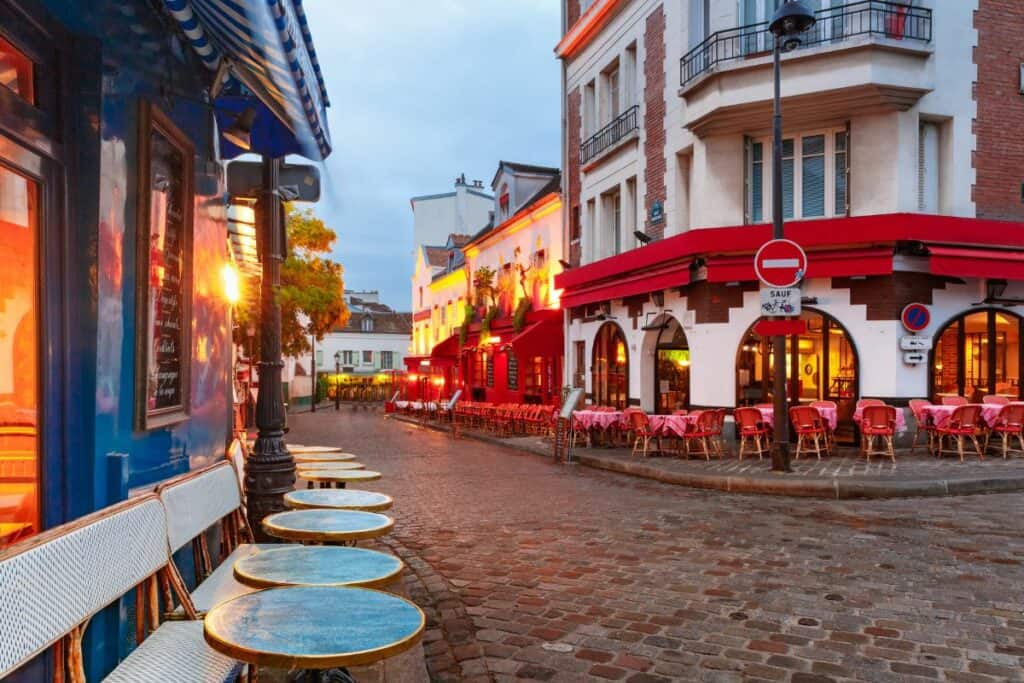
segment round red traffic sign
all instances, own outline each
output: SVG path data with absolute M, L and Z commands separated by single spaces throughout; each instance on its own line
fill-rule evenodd
M 930 312 L 925 304 L 915 303 L 911 303 L 903 308 L 901 314 L 901 321 L 903 325 L 908 331 L 915 332 L 919 332 L 927 328 L 930 323 Z
M 754 264 L 755 272 L 760 281 L 769 287 L 782 288 L 794 287 L 803 278 L 807 268 L 807 256 L 803 249 L 793 241 L 785 239 L 774 239 L 762 245 L 755 256 Z

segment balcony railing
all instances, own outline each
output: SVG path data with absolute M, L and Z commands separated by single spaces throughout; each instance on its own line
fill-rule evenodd
M 580 161 L 583 165 L 605 150 L 611 147 L 621 140 L 629 133 L 638 128 L 638 118 L 639 106 L 634 104 L 581 144 Z
M 876 0 L 863 0 L 816 11 L 816 25 L 802 37 L 800 49 L 830 43 L 839 43 L 856 36 L 869 35 L 895 40 L 918 41 L 926 44 L 932 40 L 932 13 L 929 9 Z M 715 32 L 681 58 L 681 87 L 686 85 L 719 63 L 770 53 L 774 45 L 774 37 L 769 31 L 767 22 Z

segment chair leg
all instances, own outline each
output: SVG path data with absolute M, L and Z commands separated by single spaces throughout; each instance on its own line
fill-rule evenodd
M 894 449 L 894 437 L 891 435 L 887 435 L 886 438 L 887 446 L 889 455 L 894 465 L 896 461 Z
M 862 435 L 863 445 L 863 449 L 867 462 L 870 463 L 870 458 L 872 453 L 873 441 L 873 436 L 869 435 Z
M 971 434 L 970 437 L 975 447 L 975 449 L 979 457 L 983 461 L 984 457 L 983 451 L 980 445 L 978 437 L 976 434 Z
M 743 456 L 745 443 L 746 442 L 746 438 L 741 433 L 739 446 L 738 451 L 738 458 L 741 462 Z
M 963 435 L 958 435 L 957 440 L 958 452 L 961 463 L 964 461 L 964 439 Z

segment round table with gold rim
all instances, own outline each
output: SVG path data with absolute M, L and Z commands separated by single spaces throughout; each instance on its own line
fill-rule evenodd
M 294 462 L 299 463 L 333 463 L 356 460 L 357 455 L 350 453 L 337 452 L 335 453 L 291 453 Z
M 321 470 L 302 470 L 301 477 L 312 483 L 316 482 L 322 486 L 334 484 L 344 489 L 347 484 L 374 481 L 381 478 L 381 473 L 373 470 L 341 470 L 333 468 Z
M 352 470 L 365 469 L 365 464 L 354 461 L 347 461 L 345 462 L 305 462 L 296 464 L 296 470 L 301 471 L 343 470 Z
M 253 665 L 290 669 L 303 669 L 312 672 L 339 667 L 372 664 L 405 651 L 419 641 L 425 626 L 425 615 L 416 605 L 402 598 L 373 589 L 329 586 L 290 586 L 263 590 L 222 602 L 209 611 L 204 620 L 204 638 L 211 647 L 221 653 Z M 312 676 L 306 680 L 318 680 Z
M 265 532 L 272 536 L 292 541 L 300 541 L 334 543 L 349 543 L 382 536 L 390 532 L 394 524 L 394 520 L 386 515 L 370 512 L 350 510 L 303 509 L 285 511 L 269 515 L 263 519 L 262 526 Z
M 344 509 L 377 512 L 389 509 L 393 504 L 393 498 L 382 493 L 352 489 L 306 489 L 291 491 L 284 495 L 284 504 L 291 509 Z
M 233 574 L 239 582 L 257 588 L 264 588 L 294 585 L 349 586 L 369 588 L 382 588 L 393 583 L 405 568 L 401 559 L 389 554 L 361 548 L 334 546 L 290 546 L 262 551 L 240 559 L 234 563 Z
M 323 446 L 287 445 L 287 448 L 290 453 L 295 454 L 316 454 L 339 453 L 344 452 L 342 447 Z

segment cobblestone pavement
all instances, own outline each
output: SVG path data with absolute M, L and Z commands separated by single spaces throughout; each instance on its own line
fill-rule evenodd
M 425 645 L 429 672 L 434 680 L 624 680 L 640 683 L 662 681 L 955 681 L 965 683 L 1024 680 L 1024 494 L 854 502 L 751 496 L 694 490 L 578 467 L 557 466 L 542 458 L 401 423 L 373 412 L 292 415 L 290 440 L 298 443 L 342 445 L 385 476 L 369 488 L 394 495 L 396 527 L 385 543 L 409 563 L 409 593 L 429 614 Z

